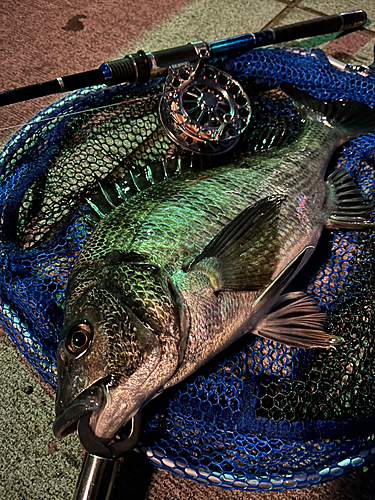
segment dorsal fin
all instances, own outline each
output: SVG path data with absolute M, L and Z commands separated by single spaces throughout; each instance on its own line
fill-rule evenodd
M 317 114 L 332 126 L 340 127 L 343 131 L 343 135 L 345 140 L 356 137 L 363 134 L 375 131 L 375 108 L 366 105 L 362 103 L 347 99 L 343 100 L 324 100 L 313 97 L 307 93 L 288 83 L 283 83 L 281 87 L 298 105 Z

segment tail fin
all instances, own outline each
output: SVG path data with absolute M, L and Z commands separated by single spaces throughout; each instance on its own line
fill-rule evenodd
M 326 101 L 315 98 L 311 96 L 307 93 L 298 89 L 290 84 L 285 83 L 281 86 L 287 94 L 302 107 L 310 111 L 327 120 L 332 126 L 343 128 L 343 134 L 349 139 L 353 138 L 366 133 L 375 132 L 375 107 L 370 107 L 362 103 L 350 100 L 332 100 Z

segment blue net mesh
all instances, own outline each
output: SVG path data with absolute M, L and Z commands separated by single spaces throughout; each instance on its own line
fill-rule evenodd
M 334 350 L 299 350 L 260 338 L 244 337 L 186 381 L 162 394 L 146 407 L 140 447 L 154 465 L 199 482 L 251 491 L 289 489 L 324 482 L 373 462 L 375 457 L 375 314 L 374 230 L 323 232 L 318 250 L 298 278 L 289 286 L 290 290 L 306 290 L 328 314 L 330 332 L 345 338 L 345 343 Z M 87 201 L 96 199 L 99 181 L 110 187 L 115 181 L 129 197 L 150 185 L 150 167 L 154 173 L 161 164 L 164 177 L 178 175 L 184 162 L 192 160 L 165 136 L 157 118 L 157 105 L 163 82 L 156 81 L 151 84 L 108 88 L 96 87 L 75 92 L 42 111 L 13 137 L 3 151 L 0 166 L 0 240 L 1 256 L 0 279 L 0 322 L 24 357 L 52 387 L 56 387 L 55 354 L 58 340 L 68 276 L 83 246 L 92 233 L 90 220 L 95 220 L 95 212 Z M 321 99 L 348 98 L 375 106 L 375 77 L 341 72 L 330 65 L 322 51 L 260 49 L 230 60 L 215 61 L 217 65 L 237 78 L 249 92 L 257 89 L 254 105 L 253 130 L 247 139 L 249 151 L 259 147 L 259 128 L 285 128 L 294 136 L 296 121 L 292 106 L 274 87 L 287 81 Z M 369 200 L 375 195 L 375 134 L 367 134 L 352 141 L 340 149 L 334 160 L 334 167 L 345 166 Z

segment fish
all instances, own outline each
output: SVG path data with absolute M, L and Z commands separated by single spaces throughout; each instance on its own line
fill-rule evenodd
M 102 218 L 72 269 L 67 288 L 63 325 L 57 352 L 58 387 L 56 396 L 54 433 L 57 439 L 72 432 L 83 415 L 89 415 L 89 426 L 96 438 L 106 443 L 155 396 L 183 380 L 243 335 L 256 335 L 302 349 L 317 348 L 329 349 L 343 340 L 326 332 L 326 317 L 312 297 L 301 291 L 285 292 L 287 286 L 306 264 L 316 247 L 323 229 L 363 229 L 375 227 L 370 215 L 375 204 L 364 197 L 347 171 L 341 166 L 327 176 L 328 163 L 336 149 L 351 138 L 375 131 L 375 109 L 354 101 L 320 101 L 293 87 L 285 87 L 298 113 L 300 131 L 295 140 L 278 148 L 239 159 L 233 163 L 201 171 L 186 172 L 152 186 L 125 201 Z

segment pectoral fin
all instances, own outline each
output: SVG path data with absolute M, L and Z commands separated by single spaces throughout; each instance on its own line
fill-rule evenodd
M 218 234 L 207 246 L 202 253 L 182 269 L 188 272 L 198 270 L 209 276 L 214 291 L 242 291 L 259 290 L 270 282 L 279 250 L 279 244 L 277 239 L 279 210 L 284 198 L 280 197 L 269 197 L 261 200 L 253 206 L 247 208 L 236 217 L 224 228 Z
M 369 216 L 374 207 L 374 203 L 366 200 L 362 195 L 348 172 L 342 166 L 330 174 L 327 180 L 327 204 L 330 214 L 326 227 L 333 229 L 359 229 L 367 227 L 375 227 L 375 223 L 369 220 Z
M 287 294 L 281 295 L 273 310 L 258 324 L 254 333 L 271 340 L 294 347 L 303 348 L 329 348 L 340 343 L 340 338 L 329 334 L 325 332 L 324 324 L 327 318 L 325 314 L 321 312 L 313 299 L 303 292 L 293 292 Z

